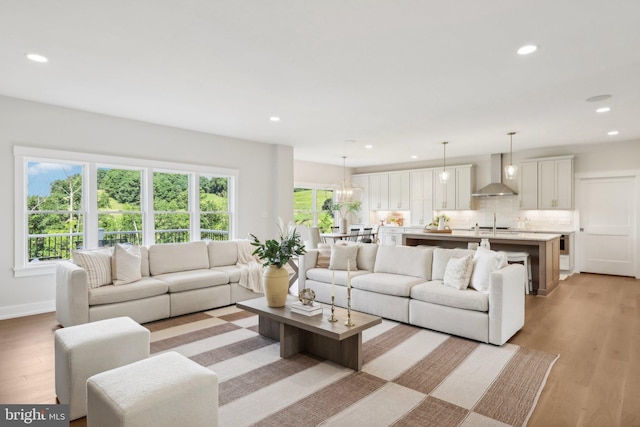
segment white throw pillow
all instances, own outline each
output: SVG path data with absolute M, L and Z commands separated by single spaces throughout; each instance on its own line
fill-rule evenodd
M 504 260 L 504 254 L 481 247 L 479 247 L 474 255 L 473 265 L 473 271 L 470 286 L 475 289 L 481 292 L 488 292 L 490 283 L 490 276 L 492 272 L 500 268 L 502 268 Z
M 358 245 L 332 245 L 331 250 L 331 255 L 329 268 L 335 270 L 348 270 L 353 271 L 357 270 L 357 259 Z
M 468 255 L 461 258 L 450 258 L 446 267 L 443 281 L 444 285 L 452 287 L 460 290 L 464 290 L 468 287 L 472 272 L 473 266 L 473 259 L 471 255 Z
M 80 250 L 72 252 L 72 261 L 87 271 L 89 288 L 97 288 L 104 285 L 108 285 L 112 283 L 111 270 L 111 250 L 107 248 L 103 249 L 91 250 Z
M 122 285 L 131 283 L 139 280 L 142 278 L 141 271 L 141 258 L 140 247 L 136 245 L 130 245 L 124 246 L 120 244 L 116 244 L 112 258 L 112 277 L 114 285 Z
M 433 257 L 431 277 L 432 280 L 443 280 L 446 267 L 450 258 L 461 258 L 468 255 L 473 255 L 475 253 L 471 250 L 457 248 L 453 249 L 435 248 L 433 253 Z

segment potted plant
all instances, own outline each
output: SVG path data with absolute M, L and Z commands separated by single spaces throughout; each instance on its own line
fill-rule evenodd
M 434 217 L 432 221 L 429 225 L 437 228 L 441 230 L 444 230 L 444 228 L 447 222 L 450 221 L 450 218 L 444 214 L 441 214 L 440 216 Z
M 348 215 L 357 213 L 360 209 L 361 205 L 361 201 L 349 201 L 351 202 L 338 203 L 332 202 L 331 206 L 331 210 L 337 213 L 339 217 L 340 221 L 340 232 L 344 234 L 347 232 L 347 217 Z
M 265 240 L 263 244 L 255 235 L 251 234 L 251 244 L 256 247 L 253 254 L 263 261 L 263 267 L 266 267 L 263 273 L 263 285 L 268 307 L 281 307 L 285 305 L 289 287 L 289 273 L 285 267 L 292 257 L 302 255 L 306 252 L 300 236 L 297 232 L 295 225 L 291 223 L 285 228 L 283 221 L 279 217 L 279 240 L 273 239 Z

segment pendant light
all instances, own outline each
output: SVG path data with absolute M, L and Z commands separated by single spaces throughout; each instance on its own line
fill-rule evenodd
M 447 141 L 443 142 L 442 141 L 443 147 L 443 168 L 442 172 L 440 172 L 439 176 L 441 184 L 445 184 L 449 181 L 450 175 L 450 174 L 446 169 L 446 145 L 449 143 Z
M 510 137 L 510 154 L 509 163 L 504 169 L 505 175 L 505 179 L 510 180 L 516 179 L 517 175 L 518 167 L 515 165 L 513 165 L 512 158 L 512 143 L 513 135 L 517 134 L 515 133 L 517 132 L 509 132 L 508 134 Z
M 346 160 L 347 156 L 342 156 L 343 162 L 343 180 L 338 184 L 334 186 L 335 196 L 336 202 L 341 204 L 360 200 L 361 195 L 364 189 L 364 188 L 355 184 L 351 182 L 346 179 Z

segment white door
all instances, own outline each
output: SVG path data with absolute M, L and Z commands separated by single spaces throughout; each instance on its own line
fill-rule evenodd
M 635 214 L 635 177 L 616 177 L 614 178 L 586 178 L 580 180 L 580 246 L 581 260 L 580 271 L 595 273 L 626 276 L 635 276 L 634 222 Z

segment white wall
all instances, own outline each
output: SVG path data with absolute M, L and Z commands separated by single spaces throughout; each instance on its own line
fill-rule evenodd
M 338 166 L 302 161 L 294 161 L 294 180 L 296 185 L 313 184 L 322 187 L 326 187 L 341 182 L 345 173 L 348 179 L 353 172 L 351 168 L 347 168 L 344 170 L 342 166 Z
M 0 318 L 53 310 L 55 290 L 53 276 L 13 278 L 14 229 L 14 168 L 13 145 L 82 152 L 224 167 L 238 170 L 237 237 L 242 238 L 252 233 L 262 238 L 275 236 L 277 215 L 286 220 L 291 219 L 293 202 L 293 148 L 286 146 L 265 144 L 167 127 L 0 96 L 0 198 L 4 203 L 0 216 L 0 235 L 4 237 L 0 249 Z

